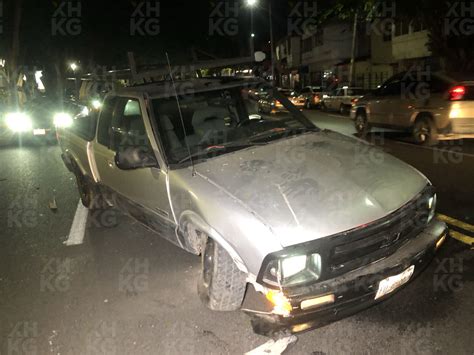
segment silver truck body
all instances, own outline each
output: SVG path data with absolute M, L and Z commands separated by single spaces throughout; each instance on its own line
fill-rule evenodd
M 116 152 L 100 143 L 97 136 L 89 142 L 69 131 L 60 131 L 59 136 L 64 160 L 71 170 L 78 171 L 106 191 L 112 191 L 123 202 L 110 201 L 175 244 L 198 255 L 203 251 L 199 238 L 188 230 L 190 225 L 218 243 L 230 256 L 239 269 L 247 275 L 247 282 L 252 283 L 257 291 L 264 292 L 268 287 L 257 280 L 265 260 L 269 255 L 281 252 L 292 246 L 299 246 L 309 242 L 324 241 L 326 237 L 340 234 L 385 218 L 409 203 L 430 185 L 426 177 L 410 166 L 363 141 L 328 131 L 315 130 L 234 151 L 178 168 L 170 166 L 155 124 L 157 118 L 149 104 L 151 99 L 168 95 L 163 86 L 151 85 L 127 89 L 109 96 L 130 98 L 139 101 L 149 143 L 150 143 L 159 166 L 130 170 L 121 170 L 116 164 Z M 212 89 L 242 85 L 242 83 L 211 85 Z M 194 85 L 195 90 L 210 90 L 209 86 Z

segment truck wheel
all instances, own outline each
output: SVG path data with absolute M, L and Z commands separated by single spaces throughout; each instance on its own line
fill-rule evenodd
M 413 129 L 412 134 L 414 139 L 417 144 L 424 145 L 435 145 L 437 142 L 437 136 L 436 129 L 433 122 L 429 116 L 423 115 L 416 119 Z
M 343 104 L 341 104 L 339 110 L 340 114 L 343 115 L 345 114 L 346 108 L 345 110 L 345 105 Z
M 365 138 L 370 131 L 370 126 L 367 119 L 366 113 L 362 111 L 358 111 L 355 118 L 355 126 L 357 133 L 359 137 Z
M 107 208 L 108 206 L 104 200 L 95 186 L 90 182 L 87 179 L 84 175 L 79 172 L 75 172 L 77 186 L 78 188 L 82 204 L 87 208 L 91 210 L 98 210 Z
M 200 278 L 198 284 L 198 292 L 202 301 L 209 309 L 217 311 L 231 311 L 238 310 L 241 306 L 244 296 L 246 288 L 246 275 L 239 270 L 227 252 L 218 244 L 208 237 L 202 256 L 202 269 Z

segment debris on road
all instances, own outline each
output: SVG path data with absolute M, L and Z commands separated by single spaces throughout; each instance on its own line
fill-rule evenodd
M 287 348 L 291 344 L 295 343 L 297 341 L 297 337 L 295 335 L 283 338 L 276 340 L 271 339 L 262 345 L 244 354 L 246 355 L 279 355 L 283 353 Z
M 56 212 L 58 208 L 57 205 L 57 203 L 55 197 L 53 197 L 53 198 L 49 203 L 49 209 L 53 211 L 54 212 Z

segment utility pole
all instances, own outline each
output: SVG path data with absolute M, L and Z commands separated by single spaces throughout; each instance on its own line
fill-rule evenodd
M 271 59 L 271 67 L 272 79 L 272 83 L 275 84 L 275 53 L 274 42 L 273 27 L 272 6 L 272 0 L 269 0 L 269 15 L 270 29 Z
M 356 48 L 357 28 L 358 16 L 358 12 L 357 9 L 354 15 L 353 34 L 352 43 L 351 60 L 350 65 L 349 82 L 349 86 L 353 86 L 354 68 L 355 62 Z
M 255 48 L 254 35 L 255 37 L 254 30 L 254 20 L 253 7 L 250 8 L 251 23 L 251 27 L 250 46 L 250 55 L 253 59 L 254 57 L 255 52 Z

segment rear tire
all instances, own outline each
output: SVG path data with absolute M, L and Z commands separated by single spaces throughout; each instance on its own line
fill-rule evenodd
M 344 115 L 346 111 L 344 104 L 341 104 L 339 109 L 339 113 L 342 115 Z
M 246 286 L 246 275 L 238 269 L 235 263 L 226 251 L 218 244 L 208 237 L 202 256 L 202 269 L 198 284 L 198 292 L 202 301 L 209 309 L 217 311 L 234 311 L 240 309 L 245 294 Z
M 422 115 L 416 119 L 413 127 L 412 134 L 414 140 L 417 144 L 429 146 L 437 144 L 438 141 L 437 136 L 436 129 L 432 120 L 428 115 Z
M 356 114 L 355 121 L 355 126 L 358 136 L 362 138 L 365 138 L 370 131 L 370 126 L 367 119 L 366 113 L 362 111 L 358 111 Z

